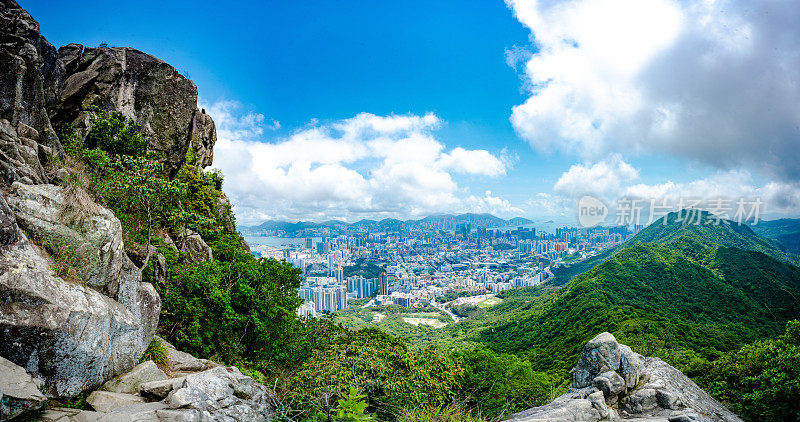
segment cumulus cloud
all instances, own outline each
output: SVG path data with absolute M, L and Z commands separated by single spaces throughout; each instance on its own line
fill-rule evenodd
M 309 220 L 399 217 L 404 218 L 436 212 L 491 212 L 505 215 L 522 211 L 488 192 L 482 197 L 477 197 L 458 185 L 455 174 L 493 177 L 506 174 L 507 165 L 503 158 L 484 150 L 469 150 L 459 147 L 449 149 L 433 135 L 443 122 L 434 114 L 379 116 L 364 112 L 351 118 L 324 124 L 315 121 L 285 137 L 265 141 L 267 130 L 264 116 L 243 112 L 236 102 L 222 101 L 206 107 L 216 123 L 218 130 L 218 141 L 215 147 L 215 166 L 225 174 L 225 189 L 231 197 L 239 221 L 247 225 L 268 219 Z
M 639 170 L 627 163 L 618 155 L 614 155 L 606 160 L 598 162 L 592 165 L 575 164 L 566 172 L 562 174 L 554 186 L 554 192 L 574 197 L 584 194 L 591 194 L 603 196 L 618 194 L 623 185 L 639 178 Z
M 561 210 L 568 209 L 575 213 L 575 207 L 579 198 L 585 195 L 590 195 L 602 200 L 614 211 L 620 203 L 627 207 L 635 200 L 646 209 L 651 204 L 666 204 L 675 208 L 684 208 L 691 207 L 708 209 L 723 200 L 730 204 L 735 204 L 740 200 L 750 203 L 757 201 L 761 203 L 760 214 L 772 217 L 788 214 L 796 214 L 800 207 L 800 182 L 758 182 L 749 171 L 741 170 L 718 171 L 707 176 L 683 183 L 668 180 L 662 183 L 649 184 L 636 182 L 641 171 L 626 162 L 617 154 L 606 159 L 593 164 L 580 164 L 574 165 L 558 179 L 553 188 L 555 195 L 540 195 L 535 202 L 539 207 L 550 210 Z
M 737 0 L 697 1 L 653 0 L 576 0 L 561 2 L 529 0 L 507 0 L 517 19 L 531 30 L 535 53 L 527 61 L 523 70 L 530 96 L 525 102 L 513 108 L 511 120 L 518 133 L 539 151 L 559 150 L 593 161 L 615 152 L 665 153 L 707 163 L 723 171 L 744 168 L 785 184 L 800 179 L 800 84 L 796 73 L 800 65 L 800 7 L 797 2 L 775 0 L 760 2 Z

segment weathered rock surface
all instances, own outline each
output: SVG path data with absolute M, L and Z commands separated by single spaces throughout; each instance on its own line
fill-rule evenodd
M 197 155 L 197 163 L 202 168 L 210 166 L 213 161 L 213 148 L 217 139 L 215 125 L 212 118 L 203 109 L 199 112 L 195 112 L 192 121 L 190 147 L 193 148 Z
M 174 372 L 191 372 L 202 371 L 208 369 L 206 364 L 204 364 L 201 360 L 196 358 L 190 354 L 181 351 L 165 340 L 159 337 L 156 337 L 167 350 L 167 355 L 169 362 L 170 369 Z
M 74 421 L 235 421 L 268 421 L 272 420 L 274 399 L 267 388 L 241 373 L 237 368 L 218 366 L 211 369 L 192 373 L 175 378 L 151 381 L 139 385 L 140 394 L 132 394 L 104 391 L 93 391 L 86 400 L 96 411 L 92 412 L 63 409 L 50 409 L 42 415 L 42 420 L 67 422 Z M 141 370 L 137 369 L 119 378 L 140 378 Z
M 109 111 L 118 111 L 140 123 L 149 141 L 149 149 L 162 153 L 165 164 L 173 172 L 179 168 L 190 145 L 195 146 L 201 167 L 210 166 L 217 137 L 213 120 L 197 108 L 197 89 L 193 82 L 181 75 L 171 66 L 163 61 L 132 48 L 91 48 L 76 44 L 69 44 L 57 50 L 40 35 L 38 23 L 13 0 L 0 0 L 0 88 L 0 182 L 7 184 L 17 181 L 28 183 L 46 183 L 50 180 L 44 170 L 52 155 L 62 155 L 63 149 L 53 128 L 68 122 L 80 130 L 87 130 L 88 120 L 83 110 L 86 106 L 95 105 Z
M 6 420 L 14 418 L 24 413 L 41 408 L 45 403 L 46 399 L 39 389 L 40 383 L 35 380 L 21 367 L 11 362 L 4 358 L 0 357 L 0 420 Z
M 99 390 L 119 393 L 138 394 L 140 390 L 140 386 L 147 383 L 168 380 L 167 375 L 152 361 L 146 361 L 134 367 L 130 372 L 123 374 L 108 381 Z
M 573 370 L 573 382 L 571 390 L 547 405 L 530 409 L 513 415 L 509 422 L 588 422 L 624 420 L 646 422 L 743 422 L 740 418 L 733 414 L 679 371 L 658 358 L 645 358 L 634 352 L 627 346 L 619 344 L 611 333 L 602 333 L 586 344 L 577 365 Z
M 199 233 L 195 232 L 190 229 L 186 229 L 184 232 L 182 246 L 181 250 L 186 253 L 188 263 L 189 262 L 194 262 L 209 261 L 213 260 L 213 252 L 211 248 L 203 239 Z
M 106 380 L 133 368 L 152 337 L 161 303 L 153 290 L 154 298 L 144 298 L 142 292 L 154 289 L 149 284 L 137 282 L 124 284 L 132 291 L 130 300 L 115 300 L 88 286 L 63 280 L 54 274 L 50 263 L 29 241 L 25 233 L 14 224 L 14 241 L 0 248 L 0 354 L 44 381 L 43 392 L 56 396 L 71 396 L 101 384 Z M 12 221 L 14 217 L 4 197 L 0 196 L 0 221 Z M 154 300 L 158 303 L 148 308 L 145 304 Z M 143 325 L 142 320 L 151 320 Z
M 48 249 L 62 248 L 74 251 L 81 281 L 101 292 L 108 292 L 111 297 L 116 296 L 117 291 L 108 291 L 106 287 L 118 280 L 126 256 L 123 248 L 122 231 L 120 222 L 111 211 L 96 204 L 82 190 L 66 190 L 56 185 L 27 185 L 15 181 L 6 199 L 17 219 L 19 225 L 31 239 Z
M 115 409 L 126 406 L 140 403 L 144 403 L 144 399 L 137 395 L 132 394 L 103 391 L 93 391 L 87 398 L 86 402 L 99 412 L 107 413 Z
M 60 153 L 62 149 L 48 116 L 47 105 L 52 93 L 49 81 L 57 78 L 56 63 L 57 50 L 40 35 L 38 23 L 13 0 L 0 0 L 0 85 L 0 181 L 7 183 L 22 179 L 30 183 L 40 183 L 48 181 L 41 162 L 46 162 L 49 155 Z
M 58 66 L 65 70 L 57 90 L 59 95 L 55 104 L 50 107 L 53 124 L 72 123 L 79 129 L 85 126 L 85 117 L 82 112 L 88 105 L 95 105 L 105 110 L 118 111 L 142 125 L 143 131 L 149 139 L 149 149 L 163 153 L 167 167 L 176 170 L 182 163 L 193 134 L 192 126 L 197 107 L 197 89 L 193 82 L 181 75 L 167 63 L 133 48 L 92 48 L 73 43 L 58 49 Z M 207 115 L 199 120 L 198 135 L 214 130 L 212 121 L 208 130 L 205 126 L 211 119 Z M 211 137 L 205 137 L 206 147 L 209 151 L 213 146 Z

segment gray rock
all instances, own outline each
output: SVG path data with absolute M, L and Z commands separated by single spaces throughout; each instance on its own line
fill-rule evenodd
M 594 378 L 593 385 L 602 392 L 606 399 L 612 402 L 616 402 L 618 396 L 626 391 L 626 384 L 624 379 L 620 375 L 613 371 L 607 371 Z
M 185 376 L 183 377 L 174 378 L 158 381 L 153 381 L 144 383 L 139 386 L 139 394 L 145 397 L 152 397 L 160 400 L 166 398 L 169 393 L 174 389 L 182 387 L 185 380 Z
M 157 410 L 156 415 L 160 422 L 195 422 L 208 421 L 212 420 L 210 413 L 197 411 L 192 409 L 177 410 L 171 409 L 164 410 Z
M 256 421 L 270 420 L 272 416 L 272 397 L 266 387 L 243 375 L 235 368 L 217 367 L 198 373 L 187 375 L 181 387 L 171 391 L 164 402 L 173 409 L 183 410 L 187 409 L 196 411 L 201 415 L 205 412 L 209 413 L 211 420 Z
M 27 178 L 30 182 L 39 183 L 48 181 L 41 160 L 63 151 L 49 119 L 47 106 L 52 95 L 52 84 L 48 81 L 58 79 L 55 48 L 40 35 L 38 23 L 13 0 L 2 0 L 0 4 L 0 57 L 0 107 L 0 183 L 6 184 Z
M 145 401 L 140 396 L 131 394 L 102 391 L 94 391 L 86 398 L 86 402 L 92 406 L 96 411 L 106 413 L 110 412 L 120 407 L 142 403 Z
M 581 388 L 591 386 L 595 377 L 605 372 L 614 371 L 619 373 L 625 381 L 626 389 L 635 388 L 641 378 L 643 365 L 641 356 L 633 352 L 628 346 L 620 345 L 611 333 L 605 332 L 598 335 L 584 346 L 582 354 L 577 365 L 573 370 L 573 385 L 577 388 Z
M 157 412 L 168 408 L 163 402 L 152 402 L 150 403 L 135 403 L 123 405 L 112 409 L 111 411 L 101 416 L 97 422 L 129 422 L 154 421 L 158 420 Z
M 588 422 L 599 421 L 602 417 L 600 413 L 589 399 L 579 398 L 575 398 L 573 394 L 568 393 L 555 399 L 554 401 L 547 405 L 526 410 L 512 415 L 512 417 L 505 422 Z
M 55 276 L 48 261 L 38 253 L 21 230 L 16 229 L 15 242 L 0 247 L 0 354 L 44 381 L 43 392 L 57 396 L 71 396 L 102 384 L 105 380 L 132 369 L 149 341 L 143 342 L 143 324 L 126 306 L 86 286 L 65 281 Z M 157 320 L 158 313 L 147 317 Z
M 633 392 L 622 400 L 621 404 L 624 409 L 630 413 L 635 414 L 639 414 L 653 410 L 658 406 L 658 403 L 655 390 L 651 389 L 638 389 Z
M 135 394 L 139 393 L 141 385 L 146 383 L 163 381 L 168 379 L 165 373 L 152 361 L 147 361 L 136 366 L 129 372 L 112 379 L 105 383 L 101 388 L 101 390 L 113 392 Z
M 86 119 L 82 112 L 88 105 L 95 105 L 105 110 L 120 112 L 140 124 L 149 140 L 149 149 L 161 153 L 168 168 L 175 172 L 183 162 L 191 138 L 193 117 L 197 106 L 197 90 L 194 83 L 182 76 L 171 66 L 163 61 L 132 48 L 93 48 L 72 44 L 58 49 L 58 65 L 64 69 L 58 100 L 49 108 L 54 124 L 72 123 L 80 129 L 85 128 Z
M 39 422 L 97 422 L 106 414 L 99 412 L 67 408 L 53 408 L 47 410 L 38 416 Z
M 44 406 L 46 398 L 39 390 L 40 383 L 35 380 L 21 367 L 0 356 L 0 398 L 0 420 L 12 419 L 26 412 L 38 409 Z
M 634 422 L 740 422 L 743 421 L 707 394 L 678 370 L 656 358 L 645 358 L 635 353 L 627 346 L 618 344 L 610 333 L 602 333 L 586 344 L 573 373 L 573 382 L 571 390 L 547 405 L 530 409 L 513 415 L 509 421 L 530 422 L 538 421 L 556 422 L 616 420 L 627 420 Z
M 66 190 L 59 186 L 51 185 L 25 185 L 15 181 L 7 198 L 8 203 L 15 214 L 20 227 L 25 230 L 29 237 L 48 248 L 65 248 L 74 249 L 76 264 L 80 265 L 80 277 L 82 281 L 102 292 L 106 291 L 106 286 L 114 280 L 118 279 L 126 256 L 123 247 L 121 223 L 110 210 L 96 204 L 85 191 L 78 189 Z M 109 292 L 113 298 L 117 291 Z
M 167 350 L 167 355 L 169 362 L 170 370 L 177 372 L 194 372 L 206 370 L 208 368 L 202 361 L 187 353 L 178 350 L 171 344 L 162 338 L 160 337 L 155 337 L 160 341 Z
M 213 252 L 211 248 L 202 238 L 198 233 L 186 228 L 184 232 L 181 250 L 187 254 L 187 262 L 194 262 L 209 261 L 213 260 Z
M 207 114 L 205 114 L 205 110 L 194 111 L 191 128 L 191 146 L 197 154 L 197 163 L 200 168 L 204 168 L 210 166 L 213 161 L 213 148 L 217 139 L 215 125 L 211 117 Z

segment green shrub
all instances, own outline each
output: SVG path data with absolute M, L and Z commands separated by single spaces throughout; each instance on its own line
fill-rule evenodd
M 165 366 L 169 365 L 169 361 L 167 348 L 162 341 L 157 338 L 153 338 L 144 353 L 140 360 L 140 363 L 150 360 L 160 365 Z
M 91 124 L 91 128 L 84 141 L 87 148 L 92 149 L 98 148 L 111 154 L 117 154 L 135 156 L 143 156 L 147 150 L 148 140 L 143 136 L 141 126 L 129 118 L 116 111 L 107 112 L 94 105 L 87 108 Z

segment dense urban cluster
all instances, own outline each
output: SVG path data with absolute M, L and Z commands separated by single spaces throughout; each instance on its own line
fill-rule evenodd
M 250 241 L 256 256 L 284 259 L 303 270 L 303 284 L 298 293 L 304 302 L 298 312 L 304 316 L 313 316 L 346 308 L 349 300 L 372 298 L 375 305 L 395 304 L 405 306 L 423 303 L 436 304 L 436 298 L 450 293 L 473 294 L 494 293 L 515 288 L 535 286 L 553 276 L 551 268 L 566 263 L 587 258 L 606 248 L 617 245 L 633 236 L 640 229 L 626 227 L 560 228 L 551 233 L 539 231 L 529 225 L 514 227 L 488 227 L 471 223 L 443 223 L 437 226 L 415 226 L 377 232 L 354 225 L 313 227 L 289 233 L 276 229 L 256 231 Z M 273 245 L 258 244 L 258 236 L 271 238 Z M 274 246 L 276 236 L 286 241 Z

